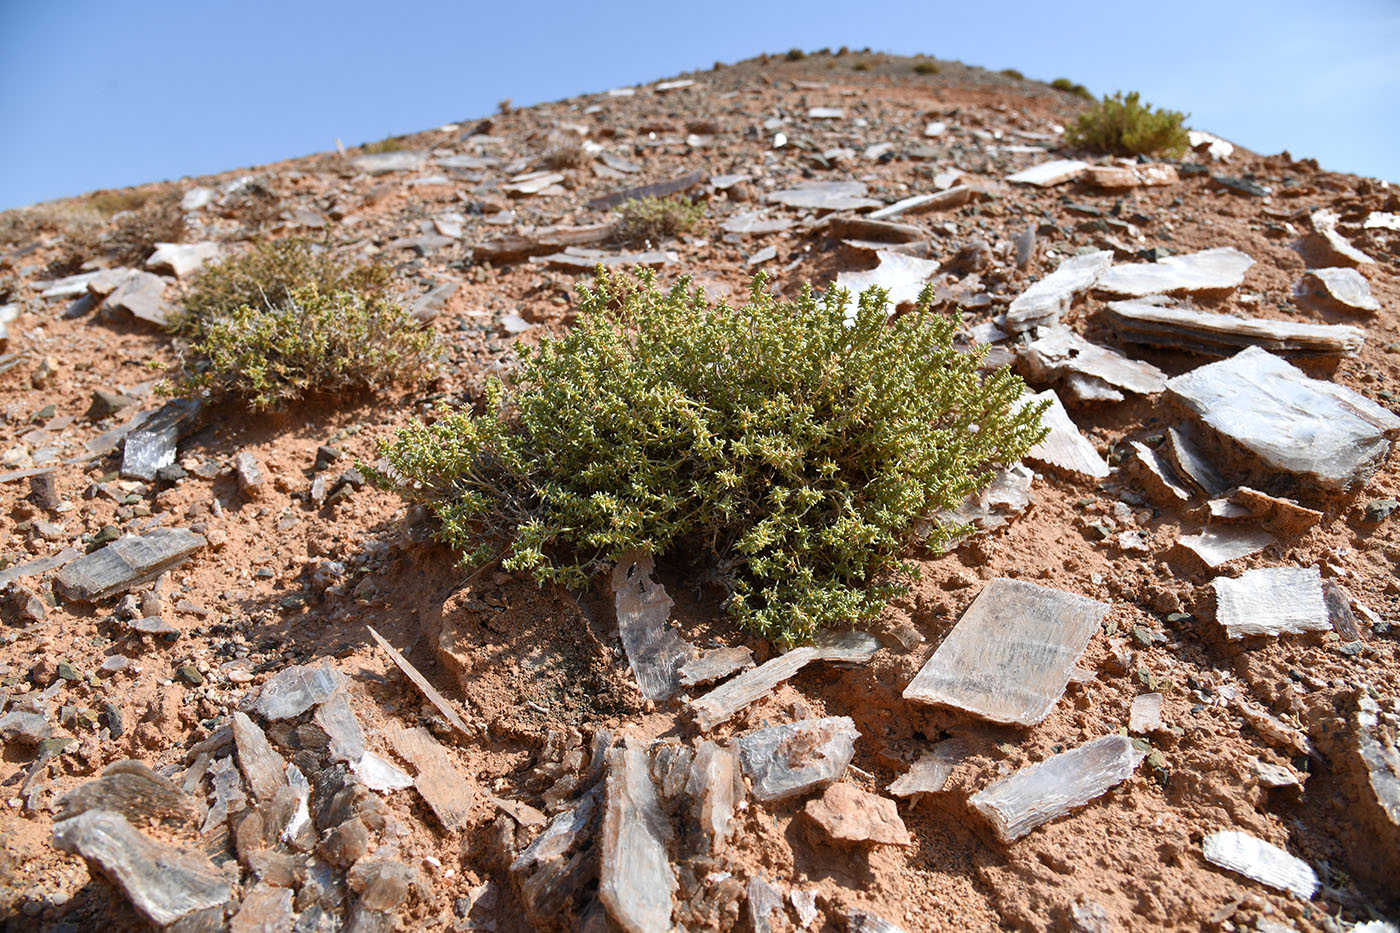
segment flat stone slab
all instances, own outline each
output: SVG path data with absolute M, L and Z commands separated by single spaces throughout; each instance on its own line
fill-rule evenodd
M 1063 694 L 1072 670 L 1110 606 L 1082 596 L 1009 578 L 995 578 L 988 583 L 902 694 L 909 701 L 954 707 L 994 722 L 1029 726 L 1041 721 Z
M 1159 298 L 1108 302 L 1104 315 L 1123 339 L 1145 345 L 1181 349 L 1212 356 L 1230 356 L 1244 347 L 1255 346 L 1275 352 L 1308 356 L 1357 355 L 1365 341 L 1365 331 L 1355 326 L 1300 323 L 1241 317 L 1229 314 L 1203 312 Z
M 883 202 L 867 197 L 868 186 L 862 182 L 847 181 L 843 182 L 814 182 L 772 192 L 767 197 L 766 201 L 796 208 L 819 210 L 851 210 L 883 207 Z
M 1061 382 L 1084 401 L 1095 399 L 1121 400 L 1124 392 L 1145 395 L 1157 394 L 1166 388 L 1167 375 L 1149 363 L 1131 359 L 1114 350 L 1091 343 L 1066 327 L 1056 327 L 1041 332 L 1042 336 L 1024 348 L 1023 353 L 1031 379 L 1040 383 Z
M 1243 281 L 1246 271 L 1255 263 L 1251 257 L 1232 247 L 1220 247 L 1184 255 L 1168 257 L 1158 262 L 1117 265 L 1106 271 L 1094 285 L 1095 289 L 1109 294 L 1133 297 L 1198 292 L 1222 291 L 1237 288 Z
M 1089 168 L 1088 163 L 1076 160 L 1054 160 L 1039 164 L 1007 176 L 1006 180 L 1011 183 L 1035 185 L 1041 187 L 1050 187 L 1069 181 L 1077 177 Z
M 168 272 L 179 278 L 184 278 L 219 256 L 222 250 L 220 244 L 210 241 L 190 243 L 157 243 L 155 251 L 147 260 L 145 264 L 147 269 L 157 272 Z
M 429 156 L 428 152 L 420 150 L 402 150 L 393 152 L 364 154 L 354 157 L 351 161 L 351 166 L 356 170 L 372 175 L 377 175 L 402 171 L 418 171 L 427 167 Z
M 1232 641 L 1251 635 L 1272 636 L 1331 630 L 1320 571 L 1316 568 L 1279 567 L 1250 570 L 1235 578 L 1219 577 L 1210 582 L 1216 596 L 1216 619 Z
M 1113 735 L 1097 739 L 1020 770 L 980 791 L 969 799 L 970 805 L 987 819 L 999 839 L 1006 843 L 1015 841 L 1047 822 L 1065 815 L 1107 792 L 1130 777 L 1145 754 L 1136 750 L 1127 736 Z
M 1069 309 L 1075 297 L 1089 290 L 1112 265 L 1113 251 L 1105 250 L 1068 258 L 1062 261 L 1056 270 L 1033 284 L 1012 302 L 1007 311 L 1005 327 L 1009 333 L 1018 333 L 1058 321 Z
M 1400 704 L 1393 695 L 1385 700 L 1385 705 L 1378 703 L 1363 690 L 1359 690 L 1354 750 L 1362 782 L 1360 805 L 1371 812 L 1371 819 L 1367 821 L 1388 851 L 1388 857 L 1381 860 L 1383 870 L 1400 865 Z
M 137 911 L 159 930 L 178 923 L 187 930 L 220 929 L 223 919 L 223 911 L 232 894 L 229 879 L 202 853 L 159 843 L 137 830 L 119 814 L 104 810 L 92 810 L 54 824 L 54 844 L 58 849 L 79 855 L 117 886 Z
M 125 536 L 64 566 L 54 580 L 55 589 L 66 599 L 79 602 L 94 602 L 118 595 L 183 562 L 208 543 L 204 537 L 184 529 L 160 528 L 139 536 Z
M 295 665 L 282 669 L 265 682 L 252 705 L 253 710 L 268 721 L 296 718 L 308 710 L 330 699 L 346 685 L 347 679 L 332 667 L 328 661 L 323 661 L 319 666 Z
M 1328 308 L 1337 310 L 1373 313 L 1381 311 L 1381 305 L 1371 294 L 1369 282 L 1358 270 L 1348 267 L 1329 267 L 1309 270 L 1301 279 L 1295 291 L 1298 296 Z
M 836 279 L 835 286 L 849 289 L 854 297 L 872 285 L 887 289 L 890 304 L 895 307 L 914 303 L 925 285 L 937 272 L 940 265 L 939 261 L 922 259 L 890 250 L 880 249 L 875 252 L 880 264 L 875 269 L 855 272 L 840 272 Z M 848 320 L 854 320 L 856 309 L 854 300 L 847 312 Z
M 1090 166 L 1085 173 L 1085 180 L 1098 187 L 1115 190 L 1176 184 L 1179 180 L 1179 175 L 1175 167 L 1167 164 L 1147 164 L 1130 166 Z
M 141 320 L 163 327 L 174 309 L 164 298 L 166 280 L 158 275 L 140 271 L 131 271 L 117 288 L 106 298 L 105 307 L 124 311 Z
M 1017 404 L 1022 406 L 1047 401 L 1051 404 L 1044 414 L 1042 422 L 1049 430 L 1047 437 L 1028 452 L 1025 459 L 1057 469 L 1097 479 L 1110 475 L 1110 467 L 1089 441 L 1077 429 L 1054 390 L 1048 389 L 1038 394 L 1023 396 Z
M 1203 855 L 1207 861 L 1278 890 L 1290 892 L 1306 900 L 1311 898 L 1318 886 L 1316 874 L 1309 865 L 1280 848 L 1243 832 L 1231 831 L 1221 831 L 1210 834 L 1203 841 Z
M 777 725 L 747 733 L 736 740 L 744 773 L 752 780 L 754 796 L 761 801 L 772 801 L 800 794 L 831 783 L 844 773 L 853 756 L 855 740 L 859 735 L 850 717 L 827 717 Z
M 1341 218 L 1336 212 L 1324 209 L 1313 212 L 1310 218 L 1313 230 L 1298 241 L 1297 248 L 1311 267 L 1328 267 L 1373 265 L 1375 260 L 1357 248 L 1335 229 Z
M 1168 390 L 1214 431 L 1242 446 L 1272 471 L 1285 472 L 1334 490 L 1360 485 L 1373 474 L 1389 453 L 1391 443 L 1400 433 L 1400 417 L 1351 390 L 1326 381 L 1312 379 L 1287 362 L 1253 346 L 1228 359 L 1203 366 L 1168 381 Z
M 1180 536 L 1177 543 L 1195 553 L 1208 567 L 1215 568 L 1231 561 L 1257 552 L 1277 542 L 1275 536 L 1267 530 L 1252 526 L 1221 526 L 1204 529 L 1196 535 Z
M 628 737 L 622 746 L 608 750 L 606 758 L 607 770 L 605 802 L 600 839 L 599 897 L 613 921 L 629 933 L 650 933 L 671 930 L 673 893 L 678 886 L 666 849 L 674 831 L 662 810 L 651 776 L 646 748 L 639 740 Z
M 753 211 L 734 215 L 718 225 L 724 232 L 742 235 L 758 235 L 786 231 L 795 222 L 787 218 L 769 218 L 760 211 Z

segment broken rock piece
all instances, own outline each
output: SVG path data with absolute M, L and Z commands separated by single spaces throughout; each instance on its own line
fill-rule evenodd
M 1358 485 L 1370 477 L 1389 453 L 1391 441 L 1400 434 L 1400 417 L 1368 399 L 1335 383 L 1310 378 L 1295 367 L 1263 350 L 1251 347 L 1226 360 L 1205 365 L 1168 381 L 1168 391 L 1201 419 L 1209 428 L 1255 455 L 1269 470 L 1291 473 L 1300 479 L 1338 490 Z
M 1130 777 L 1143 756 L 1125 736 L 1114 735 L 1100 738 L 1022 769 L 982 790 L 969 799 L 969 803 L 988 820 L 999 839 L 1007 843 L 1017 840 L 1045 823 L 1062 816 L 1100 796 Z
M 1148 363 L 1130 359 L 1111 349 L 1090 343 L 1065 326 L 1050 329 L 1022 350 L 1030 379 L 1039 384 L 1064 381 L 1068 389 L 1084 402 L 1102 398 L 1114 401 L 1122 400 L 1122 391 L 1147 395 L 1164 391 L 1167 379 L 1165 373 Z M 1086 383 L 1089 388 L 1098 390 L 1090 397 L 1085 397 Z
M 875 251 L 880 264 L 873 270 L 839 273 L 836 280 L 837 287 L 849 289 L 854 294 L 858 294 L 873 285 L 887 290 L 890 305 L 894 307 L 913 304 L 926 283 L 938 271 L 940 264 L 934 260 L 926 260 L 885 249 Z M 848 320 L 853 320 L 858 310 L 854 304 L 847 311 Z
M 666 850 L 673 832 L 662 810 L 650 774 L 646 748 L 639 740 L 628 737 L 621 746 L 607 751 L 606 799 L 601 832 L 599 896 L 613 921 L 629 933 L 655 933 L 671 929 L 672 897 L 678 885 Z
M 465 824 L 474 800 L 474 794 L 471 785 L 450 760 L 445 750 L 426 729 L 419 727 L 407 729 L 394 722 L 386 724 L 385 733 L 399 755 L 413 765 L 417 772 L 414 785 L 447 831 L 455 832 Z
M 292 665 L 276 673 L 262 687 L 252 707 L 264 720 L 271 721 L 295 718 L 332 697 L 346 684 L 346 678 L 333 668 L 328 661 L 324 661 L 318 666 Z
M 1076 160 L 1052 160 L 1023 170 L 1007 177 L 1007 182 L 1045 187 L 1054 186 L 1073 179 L 1089 168 L 1088 163 Z
M 1041 422 L 1048 430 L 1048 436 L 1026 454 L 1026 459 L 1054 468 L 1096 479 L 1108 476 L 1111 472 L 1108 464 L 1089 441 L 1083 436 L 1070 418 L 1054 389 L 1048 389 L 1038 394 L 1022 396 L 1017 405 L 1022 406 L 1043 402 L 1050 402 Z
M 1310 269 L 1300 281 L 1295 291 L 1296 295 L 1322 307 L 1334 310 L 1373 313 L 1381 310 L 1381 304 L 1372 296 L 1368 280 L 1354 268 L 1344 267 Z
M 1196 535 L 1180 537 L 1177 543 L 1197 554 L 1208 567 L 1215 568 L 1228 562 L 1257 552 L 1275 543 L 1277 539 L 1269 532 L 1261 528 L 1246 526 L 1224 526 L 1204 529 Z
M 612 575 L 616 615 L 622 643 L 642 694 L 650 700 L 667 699 L 681 688 L 680 667 L 696 658 L 696 650 L 667 625 L 673 601 L 659 583 L 652 579 L 654 561 L 651 554 L 633 551 L 618 559 Z
M 1290 892 L 1304 899 L 1310 899 L 1318 886 L 1316 874 L 1310 866 L 1279 847 L 1242 832 L 1232 831 L 1219 831 L 1206 837 L 1203 842 L 1203 854 L 1207 861 L 1245 876 L 1275 889 Z
M 1400 705 L 1393 696 L 1383 699 L 1384 706 L 1362 690 L 1358 694 L 1354 751 L 1357 768 L 1359 809 L 1365 818 L 1365 824 L 1382 844 L 1378 849 L 1381 857 L 1373 859 L 1373 852 L 1362 855 L 1358 861 L 1374 867 L 1365 874 L 1384 874 L 1400 868 Z
M 1349 325 L 1310 324 L 1238 317 L 1234 315 L 1203 312 L 1161 296 L 1135 300 L 1108 302 L 1104 315 L 1123 339 L 1139 344 L 1180 349 L 1211 356 L 1230 356 L 1243 347 L 1256 346 L 1275 352 L 1301 356 L 1329 357 L 1358 354 L 1365 341 L 1365 331 Z
M 79 855 L 116 885 L 137 910 L 157 929 L 168 929 L 178 924 L 181 930 L 217 930 L 222 926 L 224 908 L 231 896 L 230 880 L 203 854 L 157 842 L 137 830 L 120 815 L 106 810 L 92 810 L 54 824 L 54 844 L 61 850 Z
M 1062 261 L 1056 270 L 1033 284 L 1012 302 L 1006 314 L 1006 330 L 1011 333 L 1020 333 L 1039 326 L 1055 323 L 1068 311 L 1075 297 L 1090 289 L 1112 265 L 1113 252 L 1105 250 L 1068 258 Z
M 412 664 L 372 627 L 365 626 L 376 642 L 389 656 L 400 670 L 423 694 L 451 725 L 464 735 L 471 735 L 470 729 L 457 712 L 448 704 L 446 700 Z
M 103 307 L 123 311 L 141 320 L 163 327 L 167 324 L 168 319 L 174 308 L 163 299 L 166 279 L 152 273 L 129 270 L 120 270 L 125 275 L 120 284 L 106 299 Z
M 221 254 L 221 248 L 218 243 L 209 241 L 190 243 L 155 243 L 155 250 L 145 263 L 146 268 L 158 272 L 170 272 L 178 278 L 184 278 Z
M 1328 267 L 1374 265 L 1375 260 L 1354 246 L 1335 229 L 1341 218 L 1336 212 L 1324 209 L 1316 211 L 1310 217 L 1313 230 L 1298 241 L 1297 248 L 1311 267 Z
M 850 783 L 838 782 L 828 786 L 822 796 L 808 801 L 803 811 L 834 841 L 845 842 L 897 845 L 910 845 L 910 837 L 893 801 L 864 791 Z
M 1008 578 L 991 579 L 903 693 L 907 700 L 954 707 L 995 722 L 1029 726 L 1041 721 L 1064 692 L 1071 671 L 1110 607 L 1106 604 L 1067 592 Z
M 844 773 L 854 754 L 854 741 L 859 735 L 850 717 L 826 717 L 773 726 L 745 734 L 737 739 L 743 770 L 753 783 L 754 797 L 765 802 L 797 795 L 832 782 Z
M 755 664 L 752 654 L 752 650 L 744 646 L 737 646 L 706 650 L 677 669 L 680 685 L 691 686 L 714 682 L 735 673 L 753 668 Z
M 942 791 L 953 770 L 968 754 L 967 744 L 960 739 L 950 738 L 939 742 L 915 761 L 908 771 L 889 785 L 889 791 L 894 795 L 903 797 L 926 793 L 937 793 Z
M 1279 567 L 1250 570 L 1235 578 L 1217 578 L 1211 583 L 1216 595 L 1216 618 L 1232 641 L 1252 634 L 1273 636 L 1331 629 L 1320 573 L 1317 568 L 1299 568 Z
M 738 753 L 728 746 L 721 746 L 709 740 L 702 740 L 696 748 L 685 790 L 693 802 L 692 812 L 709 842 L 710 853 L 720 853 L 725 848 L 735 810 L 744 797 L 745 791 Z
M 834 182 L 811 182 L 792 188 L 772 192 L 767 197 L 768 203 L 779 203 L 790 207 L 820 210 L 852 210 L 882 207 L 882 202 L 866 196 L 868 188 L 865 183 L 856 181 L 838 181 Z
M 1180 256 L 1170 256 L 1154 263 L 1140 263 L 1114 266 L 1101 275 L 1094 287 L 1098 290 L 1109 294 L 1136 297 L 1194 292 L 1213 292 L 1234 289 L 1242 283 L 1246 272 L 1255 262 L 1251 257 L 1232 247 L 1222 247 Z
M 161 468 L 173 464 L 176 456 L 178 441 L 192 430 L 203 406 L 198 400 L 177 399 L 168 402 L 126 436 L 120 473 L 122 477 L 152 482 Z
M 54 580 L 55 589 L 66 599 L 79 602 L 94 602 L 118 595 L 183 562 L 208 543 L 203 537 L 185 529 L 159 528 L 140 536 L 123 536 L 100 549 L 65 565 Z

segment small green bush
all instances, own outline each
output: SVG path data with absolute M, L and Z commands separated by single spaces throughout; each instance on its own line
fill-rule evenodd
M 1024 74 L 1019 70 L 1015 68 L 1003 68 L 998 73 L 1005 77 L 1017 80 L 1024 80 Z
M 379 264 L 351 264 L 313 245 L 308 239 L 294 238 L 261 243 L 247 252 L 207 266 L 198 274 L 184 300 L 184 311 L 172 321 L 173 330 L 200 338 L 212 323 L 232 315 L 243 306 L 262 309 L 284 305 L 294 290 L 310 287 L 325 295 L 348 290 L 373 298 L 386 296 L 391 280 L 390 270 Z
M 800 61 L 806 58 L 806 54 L 801 48 L 791 48 L 786 54 L 786 60 L 790 62 Z
M 861 72 L 870 71 L 872 66 L 869 61 L 861 60 L 852 64 L 852 70 Z
M 404 137 L 400 135 L 395 135 L 373 142 L 367 143 L 362 146 L 362 152 L 366 154 L 380 154 L 401 151 L 404 147 Z
M 920 538 L 915 521 L 956 505 L 988 482 L 992 465 L 1015 461 L 1043 436 L 1040 407 L 1014 408 L 1024 386 L 1006 367 L 985 379 L 978 374 L 979 355 L 953 349 L 957 319 L 928 312 L 933 289 L 925 289 L 916 311 L 891 322 L 885 291 L 869 288 L 849 314 L 850 295 L 834 289 L 819 301 L 808 287 L 796 301 L 778 301 L 756 277 L 746 306 L 736 309 L 711 303 L 685 279 L 663 294 L 649 272 L 633 283 L 599 270 L 594 287 L 580 286 L 581 314 L 574 331 L 525 355 L 509 389 L 493 382 L 485 414 L 445 409 L 434 424 L 414 422 L 380 446 L 392 469 L 372 473 L 375 481 L 429 507 L 441 522 L 440 536 L 476 567 L 499 558 L 506 570 L 530 572 L 538 583 L 579 587 L 630 549 L 710 555 L 730 587 L 726 610 L 741 625 L 784 644 L 808 638 L 824 627 L 869 621 L 903 588 L 898 576 L 914 569 L 900 555 L 918 540 L 938 548 L 966 528 L 935 526 Z
M 377 389 L 392 382 L 421 380 L 432 371 L 435 359 L 433 333 L 417 324 L 400 305 L 380 297 L 369 297 L 346 290 L 323 292 L 314 285 L 294 287 L 272 307 L 243 305 L 208 322 L 203 336 L 192 345 L 195 363 L 186 370 L 179 389 L 185 394 L 206 393 L 216 398 L 234 397 L 244 399 L 255 411 L 276 408 L 306 396 Z
M 918 74 L 925 75 L 931 75 L 940 73 L 940 68 L 936 62 L 923 60 L 916 63 L 913 70 Z
M 706 214 L 706 203 L 679 197 L 661 198 L 648 196 L 643 198 L 629 200 L 618 207 L 618 237 L 627 242 L 657 242 L 664 238 L 677 236 L 695 229 L 703 220 Z
M 1051 87 L 1062 92 L 1069 93 L 1087 100 L 1094 100 L 1093 96 L 1083 84 L 1076 83 L 1067 78 L 1061 77 L 1054 79 L 1051 83 Z
M 1186 115 L 1180 112 L 1156 109 L 1141 103 L 1137 92 L 1129 92 L 1125 98 L 1120 91 L 1110 97 L 1106 95 L 1098 105 L 1080 114 L 1076 123 L 1065 129 L 1066 143 L 1097 151 L 1117 155 L 1154 154 L 1177 156 L 1185 153 L 1189 147 L 1188 134 L 1183 125 Z

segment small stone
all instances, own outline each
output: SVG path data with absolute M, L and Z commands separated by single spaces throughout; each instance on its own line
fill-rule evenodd
M 1246 272 L 1254 263 L 1253 259 L 1233 247 L 1222 247 L 1181 256 L 1172 256 L 1155 263 L 1117 265 L 1106 271 L 1094 286 L 1097 290 L 1111 294 L 1134 297 L 1192 292 L 1206 292 L 1232 290 L 1240 285 Z
M 1369 523 L 1377 523 L 1387 520 L 1400 506 L 1400 502 L 1394 499 L 1374 499 L 1365 504 L 1363 519 Z
M 206 539 L 185 529 L 159 528 L 144 535 L 120 537 L 105 546 L 64 566 L 54 580 L 55 591 L 67 599 L 80 602 L 94 602 L 124 593 L 134 587 L 185 561 L 196 551 L 205 546 Z
M 257 499 L 262 497 L 264 478 L 263 472 L 255 456 L 248 451 L 241 451 L 236 456 L 234 462 L 236 475 L 239 489 L 247 499 Z
M 859 735 L 850 717 L 828 717 L 769 727 L 745 734 L 737 739 L 743 770 L 753 783 L 753 796 L 762 801 L 772 801 L 803 793 L 830 783 L 840 777 L 853 757 L 855 740 Z
M 804 809 L 807 816 L 818 824 L 831 839 L 841 842 L 850 842 L 897 845 L 909 845 L 911 841 L 907 829 L 900 818 L 894 801 L 866 792 L 849 783 L 839 782 L 828 786 L 821 797 L 808 801 Z
M 56 671 L 58 678 L 68 682 L 76 682 L 83 679 L 81 672 L 74 666 L 67 662 L 59 662 Z
M 1305 900 L 1310 899 L 1318 887 L 1318 881 L 1314 870 L 1304 862 L 1276 846 L 1242 832 L 1232 831 L 1220 831 L 1207 836 L 1203 843 L 1203 854 L 1207 861 L 1279 890 L 1288 891 Z
M 204 678 L 201 672 L 192 665 L 186 664 L 178 667 L 175 672 L 176 677 L 192 686 L 201 686 L 204 682 Z

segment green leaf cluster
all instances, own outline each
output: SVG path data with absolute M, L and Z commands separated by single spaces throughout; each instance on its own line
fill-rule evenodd
M 383 298 L 345 290 L 325 292 L 313 284 L 292 286 L 277 304 L 267 307 L 245 304 L 203 322 L 203 332 L 193 343 L 194 364 L 182 375 L 181 393 L 243 398 L 255 410 L 277 408 L 308 395 L 327 395 L 380 388 L 389 382 L 421 380 L 431 372 L 437 360 L 433 332 L 422 327 L 398 304 Z
M 1066 143 L 1114 155 L 1157 154 L 1176 157 L 1184 154 L 1189 148 L 1188 134 L 1183 124 L 1187 116 L 1180 112 L 1153 108 L 1150 104 L 1142 104 L 1138 92 L 1117 92 L 1110 97 L 1106 95 L 1096 106 L 1080 114 L 1076 123 L 1065 130 Z
M 580 587 L 629 549 L 709 555 L 728 583 L 730 616 L 756 633 L 786 643 L 806 639 L 825 626 L 869 621 L 902 589 L 903 553 L 917 538 L 916 521 L 955 506 L 988 482 L 994 465 L 1015 461 L 1043 436 L 1040 406 L 1015 407 L 1024 387 L 1007 369 L 979 376 L 980 355 L 953 349 L 956 319 L 927 311 L 933 292 L 926 290 L 914 312 L 892 320 L 884 290 L 867 289 L 852 308 L 845 289 L 781 302 L 756 277 L 746 305 L 736 309 L 711 303 L 685 279 L 664 293 L 649 273 L 634 281 L 598 271 L 593 287 L 580 286 L 580 322 L 567 336 L 527 352 L 511 386 L 493 383 L 485 413 L 445 409 L 431 425 L 415 421 L 381 445 L 389 466 L 376 479 L 431 508 L 441 522 L 441 536 L 476 566 L 499 558 L 507 570 L 530 572 L 538 582 Z M 936 548 L 966 529 L 934 525 L 922 540 Z

